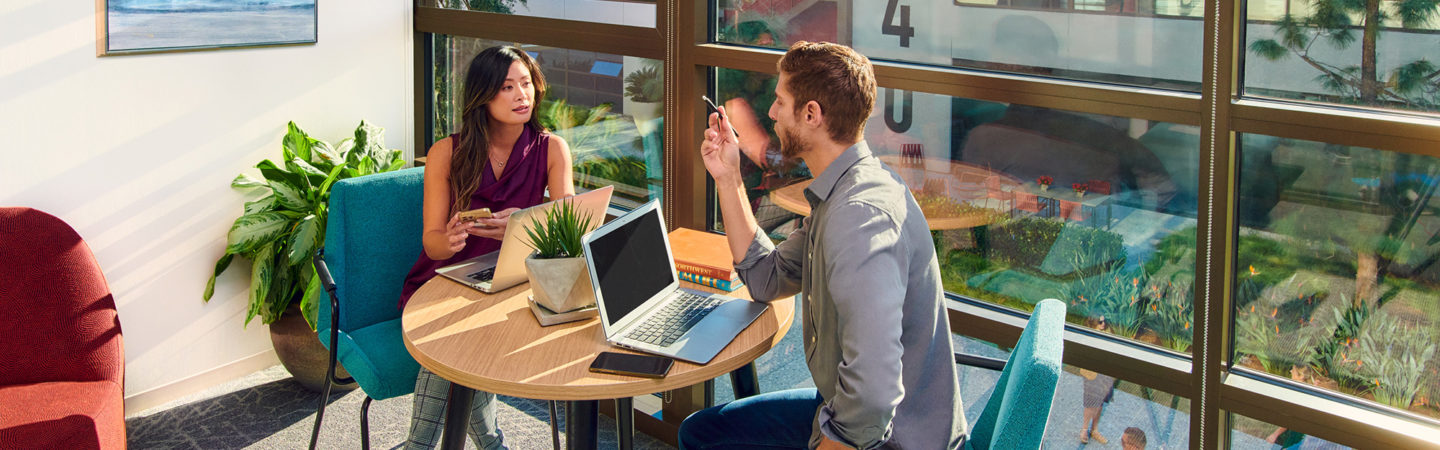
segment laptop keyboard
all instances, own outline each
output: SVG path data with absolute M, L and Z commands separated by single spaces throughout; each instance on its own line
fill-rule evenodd
M 481 282 L 488 281 L 492 281 L 495 269 L 492 267 L 484 270 L 467 275 L 467 277 Z
M 678 296 L 661 309 L 656 315 L 651 317 L 643 324 L 631 331 L 626 337 L 640 341 L 661 346 L 667 346 L 671 344 L 722 303 L 721 299 L 711 296 L 702 296 L 684 292 L 679 292 Z

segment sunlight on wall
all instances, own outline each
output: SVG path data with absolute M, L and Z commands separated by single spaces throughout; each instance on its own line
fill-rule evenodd
M 334 142 L 349 136 L 362 118 L 386 129 L 386 146 L 412 152 L 412 40 L 410 3 L 367 0 L 320 9 L 317 45 L 123 56 L 95 57 L 95 2 L 47 2 L 39 0 L 8 0 L 0 4 L 0 141 L 5 147 L 5 161 L 0 164 L 0 205 L 33 207 L 54 214 L 72 225 L 91 246 L 114 293 L 126 339 L 126 395 L 157 393 L 151 404 L 190 394 L 166 387 L 183 385 L 190 391 L 228 380 L 191 380 L 269 351 L 268 329 L 257 321 L 242 329 L 248 298 L 248 265 L 238 259 L 217 283 L 214 298 L 207 304 L 200 299 L 206 282 L 224 248 L 229 225 L 242 211 L 243 195 L 228 186 L 231 180 L 263 159 L 278 159 L 286 122 L 293 120 L 316 138 Z

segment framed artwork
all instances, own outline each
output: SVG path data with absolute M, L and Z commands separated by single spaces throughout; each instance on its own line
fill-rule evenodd
M 313 44 L 317 39 L 317 0 L 97 0 L 97 55 L 109 55 L 282 45 Z

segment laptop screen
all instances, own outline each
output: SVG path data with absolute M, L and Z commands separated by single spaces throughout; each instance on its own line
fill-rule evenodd
M 609 324 L 614 325 L 664 288 L 675 282 L 676 274 L 672 272 L 659 208 L 652 208 L 640 217 L 594 239 L 587 249 L 593 261 Z

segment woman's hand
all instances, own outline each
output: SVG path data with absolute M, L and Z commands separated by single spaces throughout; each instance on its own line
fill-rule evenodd
M 447 223 L 446 228 L 446 236 L 449 249 L 453 254 L 457 253 L 466 247 L 466 241 L 473 227 L 470 222 L 463 222 L 459 220 L 459 212 L 453 214 Z
M 476 226 L 472 227 L 468 231 L 469 234 L 486 238 L 498 240 L 502 240 L 505 234 L 510 215 L 519 210 L 519 208 L 509 208 L 492 214 L 490 218 L 479 219 L 474 222 Z

